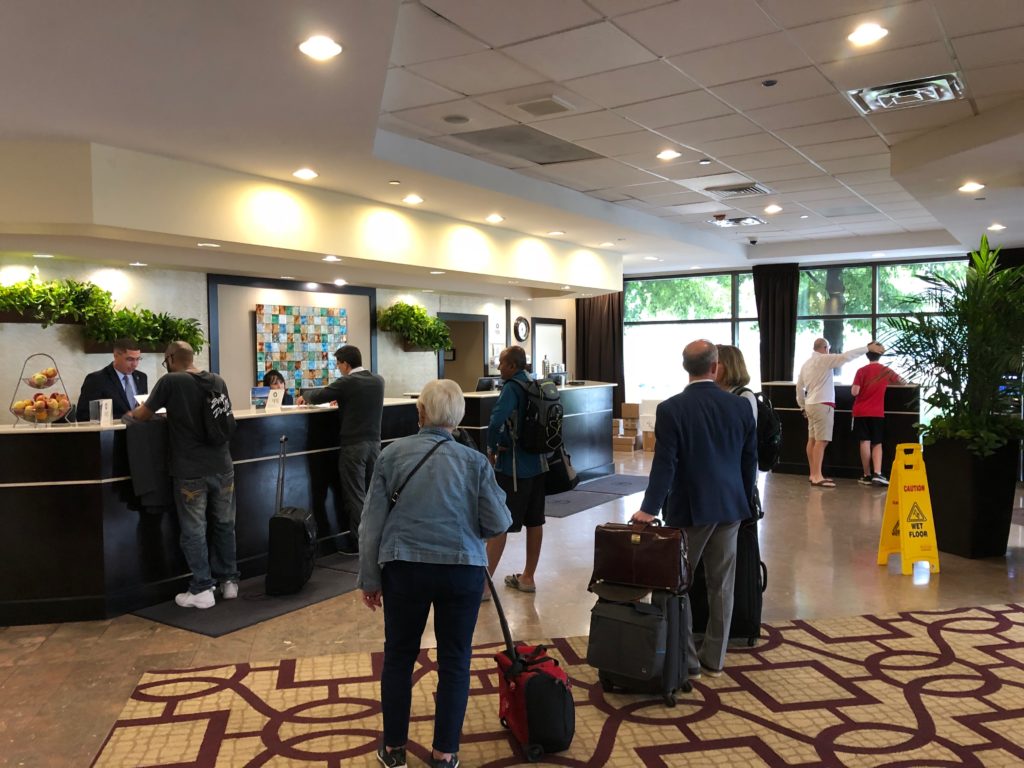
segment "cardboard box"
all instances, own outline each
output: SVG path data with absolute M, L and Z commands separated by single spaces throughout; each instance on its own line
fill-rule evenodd
M 621 407 L 621 414 L 623 419 L 638 419 L 640 414 L 640 407 L 639 403 L 623 403 Z
M 630 418 L 631 419 L 622 419 L 623 427 L 625 429 L 631 429 L 635 430 L 638 429 L 639 420 Z
M 612 439 L 613 447 L 613 451 L 625 451 L 632 452 L 635 447 L 635 437 L 617 436 L 613 436 Z
M 642 436 L 643 452 L 653 452 L 655 449 L 655 433 L 652 431 L 643 431 Z
M 623 424 L 621 419 L 612 419 L 612 428 L 611 432 L 613 436 L 617 436 L 622 434 Z
M 623 429 L 622 435 L 628 437 L 635 437 L 639 434 L 637 429 Z

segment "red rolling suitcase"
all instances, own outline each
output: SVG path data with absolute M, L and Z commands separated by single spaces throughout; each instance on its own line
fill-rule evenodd
M 507 649 L 495 655 L 499 674 L 499 716 L 501 724 L 510 730 L 520 745 L 527 760 L 537 762 L 547 753 L 560 752 L 570 747 L 575 731 L 575 712 L 570 683 L 566 674 L 557 661 L 546 653 L 546 647 L 514 643 L 499 599 L 488 575 L 488 583 L 499 618 Z

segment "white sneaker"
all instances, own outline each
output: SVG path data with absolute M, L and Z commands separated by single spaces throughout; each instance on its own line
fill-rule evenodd
M 202 609 L 213 607 L 215 603 L 214 590 L 211 588 L 197 594 L 186 592 L 176 595 L 175 600 L 176 604 L 181 607 L 188 608 L 192 607 Z
M 229 600 L 237 598 L 239 591 L 239 587 L 237 582 L 232 580 L 222 582 L 221 587 L 222 599 Z

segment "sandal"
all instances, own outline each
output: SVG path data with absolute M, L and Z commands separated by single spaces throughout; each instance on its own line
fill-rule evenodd
M 527 585 L 522 583 L 519 578 L 523 574 L 512 574 L 505 577 L 504 584 L 509 587 L 525 593 L 536 593 L 536 585 Z
M 810 484 L 816 487 L 831 488 L 835 488 L 836 486 L 835 482 L 831 478 L 826 478 L 819 482 L 811 482 Z

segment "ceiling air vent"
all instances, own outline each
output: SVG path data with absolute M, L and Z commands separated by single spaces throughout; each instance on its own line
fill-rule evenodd
M 575 110 L 575 107 L 567 101 L 556 95 L 551 96 L 516 104 L 515 106 L 533 116 L 538 117 L 543 117 Z
M 723 214 L 717 214 L 712 218 L 706 222 L 716 226 L 726 228 L 744 226 L 753 226 L 765 224 L 765 221 L 755 216 L 750 216 L 730 218 Z
M 717 200 L 724 200 L 743 197 L 768 194 L 770 191 L 767 187 L 755 182 L 748 182 L 748 183 L 706 187 L 701 190 L 703 193 Z
M 909 108 L 934 103 L 957 100 L 965 97 L 963 86 L 955 73 L 933 76 L 932 77 L 848 91 L 847 96 L 863 114 L 868 114 Z
M 486 150 L 524 159 L 540 165 L 600 158 L 598 154 L 584 148 L 524 125 L 512 125 L 469 132 L 452 134 L 457 138 Z

